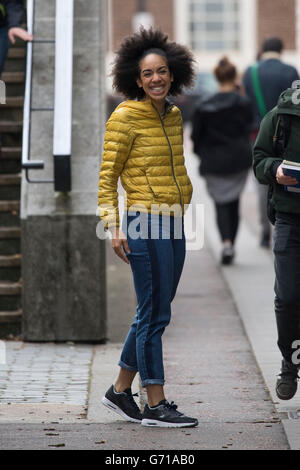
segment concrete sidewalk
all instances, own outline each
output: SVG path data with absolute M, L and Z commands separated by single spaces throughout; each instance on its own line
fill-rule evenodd
M 184 271 L 174 304 L 172 321 L 164 335 L 164 350 L 166 377 L 166 395 L 169 400 L 174 400 L 185 413 L 199 418 L 199 427 L 191 429 L 150 429 L 120 420 L 118 416 L 104 408 L 100 402 L 102 395 L 115 378 L 118 370 L 117 363 L 121 348 L 120 344 L 110 343 L 94 347 L 75 345 L 33 345 L 17 343 L 13 346 L 22 354 L 19 361 L 31 357 L 30 348 L 35 348 L 43 365 L 42 349 L 52 364 L 52 397 L 56 387 L 57 396 L 56 403 L 47 403 L 47 398 L 41 398 L 41 379 L 36 379 L 39 391 L 35 396 L 36 403 L 16 403 L 16 399 L 0 405 L 0 449 L 94 449 L 121 450 L 147 449 L 151 450 L 168 449 L 182 450 L 218 449 L 288 449 L 289 447 L 279 415 L 275 408 L 255 362 L 231 293 L 205 242 L 202 250 L 188 251 Z M 68 368 L 73 355 L 80 364 L 83 377 L 88 367 L 90 371 L 90 383 L 79 382 L 78 396 L 73 395 L 73 403 L 65 402 L 68 391 L 70 396 L 73 381 Z M 8 350 L 8 377 L 16 372 L 12 356 Z M 24 397 L 24 391 L 19 383 L 18 399 Z M 31 362 L 31 372 L 36 372 L 36 366 Z M 136 381 L 134 391 L 139 391 L 139 385 Z M 73 361 L 72 370 L 76 371 L 77 365 Z M 81 395 L 85 386 L 85 402 Z M 60 371 L 60 383 L 58 377 Z
M 91 371 L 87 413 L 79 419 L 69 407 L 68 421 L 57 409 L 57 415 L 46 420 L 42 405 L 35 404 L 36 415 L 30 424 L 30 415 L 21 421 L 10 418 L 0 425 L 0 449 L 43 449 L 47 448 L 78 449 L 158 449 L 190 449 L 289 449 L 282 425 L 258 370 L 231 295 L 209 251 L 205 248 L 199 252 L 188 252 L 184 271 L 173 308 L 173 319 L 164 336 L 164 349 L 166 376 L 166 394 L 169 400 L 174 400 L 184 412 L 199 419 L 199 427 L 191 429 L 150 429 L 119 420 L 118 416 L 106 410 L 100 403 L 102 394 L 115 378 L 121 345 L 115 344 L 100 345 L 95 347 Z M 20 405 L 3 403 L 0 408 L 10 408 L 10 413 Z M 139 389 L 136 382 L 135 390 Z
M 205 205 L 205 236 L 203 249 L 188 251 L 183 275 L 172 309 L 172 320 L 163 337 L 166 379 L 166 396 L 177 403 L 180 410 L 199 419 L 199 427 L 191 429 L 145 429 L 139 425 L 125 422 L 101 405 L 101 397 L 114 380 L 118 371 L 117 363 L 122 345 L 116 342 L 98 346 L 66 344 L 31 344 L 19 342 L 7 343 L 7 364 L 0 367 L 0 449 L 105 449 L 109 450 L 160 449 L 292 449 L 300 448 L 298 440 L 298 420 L 288 418 L 298 416 L 299 399 L 280 404 L 272 393 L 280 361 L 276 345 L 275 323 L 272 308 L 273 284 L 272 255 L 258 247 L 255 231 L 249 230 L 246 224 L 242 224 L 237 246 L 238 254 L 234 266 L 223 268 L 219 265 L 220 245 L 214 221 L 214 211 L 197 171 L 197 161 L 187 148 L 186 158 L 194 188 L 193 201 Z M 189 238 L 194 228 L 187 223 L 186 232 Z M 136 379 L 133 392 L 140 390 Z M 200 225 L 196 231 L 202 234 Z
M 291 449 L 300 449 L 300 397 L 299 393 L 291 400 L 287 402 L 279 400 L 275 393 L 276 376 L 279 372 L 281 363 L 281 356 L 276 344 L 277 338 L 277 331 L 273 307 L 274 301 L 274 274 L 272 250 L 267 250 L 259 247 L 259 228 L 258 221 L 256 191 L 253 178 L 250 171 L 248 183 L 242 199 L 242 220 L 239 231 L 236 247 L 237 253 L 234 265 L 229 267 L 218 267 L 228 287 L 242 322 L 254 356 L 276 409 L 286 432 L 287 438 Z M 194 198 L 204 204 L 205 210 L 205 237 L 206 245 L 214 257 L 215 263 L 219 264 L 220 259 L 221 245 L 215 222 L 215 211 L 212 202 L 207 193 L 204 180 L 197 175 L 198 160 L 192 153 L 189 147 L 188 160 L 189 171 L 194 177 Z

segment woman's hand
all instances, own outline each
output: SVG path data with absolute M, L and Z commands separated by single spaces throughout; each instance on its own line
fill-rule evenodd
M 24 41 L 31 41 L 33 40 L 33 36 L 24 29 L 20 27 L 11 27 L 8 32 L 9 39 L 12 44 L 15 44 L 16 40 L 16 38 L 19 38 L 23 40 Z
M 125 263 L 129 264 L 129 260 L 126 256 L 125 251 L 130 254 L 130 250 L 125 234 L 118 228 L 120 227 L 113 227 L 108 229 L 111 232 L 112 236 L 112 247 L 115 252 Z
M 282 168 L 282 163 L 277 169 L 276 176 L 276 180 L 278 184 L 287 185 L 295 185 L 298 183 L 297 179 L 291 176 L 287 175 L 285 175 Z

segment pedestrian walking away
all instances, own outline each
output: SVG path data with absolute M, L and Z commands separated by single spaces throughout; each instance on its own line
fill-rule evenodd
M 282 355 L 281 371 L 276 384 L 276 392 L 278 397 L 283 400 L 291 399 L 297 391 L 297 384 L 299 364 L 298 352 L 300 335 L 300 193 L 295 191 L 295 186 L 300 180 L 285 173 L 282 160 L 285 159 L 300 164 L 299 148 L 300 144 L 300 109 L 299 100 L 294 99 L 296 90 L 290 88 L 281 94 L 277 106 L 264 117 L 258 136 L 254 146 L 254 159 L 253 164 L 256 177 L 259 182 L 270 187 L 272 196 L 270 202 L 275 223 L 273 248 L 274 252 L 275 280 L 275 311 L 278 334 L 278 346 Z
M 282 92 L 291 86 L 294 81 L 300 79 L 297 70 L 292 66 L 281 61 L 281 56 L 284 46 L 282 40 L 277 37 L 270 37 L 263 41 L 258 61 L 247 69 L 243 78 L 243 83 L 246 93 L 250 99 L 252 104 L 254 116 L 252 135 L 252 143 L 254 144 L 262 120 L 266 113 L 275 107 L 279 97 Z M 258 200 L 258 204 L 261 227 L 260 245 L 265 248 L 270 248 L 271 227 L 266 210 L 267 204 L 267 186 L 263 185 L 257 184 Z
M 14 44 L 17 37 L 18 37 L 25 41 L 31 41 L 34 37 L 21 27 L 22 23 L 22 19 L 24 14 L 24 0 L 0 0 L 0 79 L 2 74 L 9 47 L 9 42 Z M 1 156 L 2 137 L 0 133 L 0 154 Z
M 167 100 L 167 95 L 178 95 L 183 88 L 192 85 L 194 74 L 194 59 L 187 48 L 169 40 L 165 34 L 158 30 L 140 28 L 139 32 L 125 39 L 117 52 L 112 72 L 114 88 L 128 98 L 116 108 L 107 122 L 99 183 L 99 212 L 106 229 L 112 233 L 112 246 L 116 254 L 131 267 L 138 305 L 134 319 L 124 344 L 119 363 L 120 369 L 117 379 L 102 399 L 103 404 L 127 420 L 140 423 L 145 426 L 172 427 L 192 427 L 198 424 L 197 419 L 188 417 L 177 410 L 177 405 L 166 400 L 164 393 L 164 371 L 162 347 L 162 335 L 171 318 L 171 303 L 174 298 L 183 267 L 185 256 L 185 243 L 183 217 L 185 207 L 189 204 L 192 194 L 192 186 L 184 164 L 182 119 L 179 109 Z M 142 413 L 138 407 L 131 392 L 132 381 L 139 372 L 142 386 L 146 388 L 148 401 Z M 125 213 L 121 230 L 119 218 L 117 187 L 119 176 L 126 195 Z
M 218 230 L 223 244 L 221 258 L 222 264 L 231 264 L 235 255 L 234 245 L 239 225 L 239 203 L 240 195 L 245 185 L 252 159 L 249 135 L 252 118 L 252 110 L 250 101 L 239 93 L 237 83 L 237 74 L 236 67 L 229 61 L 227 57 L 223 57 L 214 70 L 215 75 L 219 84 L 219 91 L 215 94 L 198 103 L 192 121 L 192 139 L 194 147 L 194 152 L 200 157 L 200 174 L 205 177 L 208 191 L 215 203 Z
M 30 41 L 33 39 L 32 35 L 22 28 L 22 21 L 24 13 L 24 0 L 2 0 L 0 3 L 0 78 L 2 73 L 9 45 L 9 40 L 13 45 L 17 37 L 25 41 Z

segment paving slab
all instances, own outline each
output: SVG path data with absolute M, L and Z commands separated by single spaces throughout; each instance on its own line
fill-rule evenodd
M 29 425 L 7 424 L 4 428 L 0 425 L 0 450 L 25 450 L 109 450 L 111 456 L 115 451 L 132 450 L 149 450 L 154 454 L 161 450 L 272 450 L 287 449 L 285 444 L 278 445 L 278 438 L 282 433 L 282 427 L 280 423 L 270 424 L 262 423 L 258 424 L 252 423 L 228 423 L 202 422 L 200 427 L 187 430 L 143 428 L 139 425 L 119 421 L 109 424 L 98 424 L 94 423 L 78 424 L 33 424 Z M 196 456 L 200 465 L 201 456 Z
M 86 419 L 90 378 L 90 371 L 93 355 L 93 346 L 69 343 L 60 344 L 50 343 L 25 343 L 21 341 L 5 341 L 5 363 L 0 365 L 0 423 L 17 422 L 36 423 L 57 421 L 58 422 L 75 422 Z
M 54 423 L 52 422 L 61 423 L 68 423 L 72 422 L 85 421 L 87 412 L 87 407 L 78 405 L 64 405 L 56 403 L 48 403 L 33 403 L 25 404 L 13 403 L 10 405 L 4 404 L 0 404 L 0 425 L 4 423 Z

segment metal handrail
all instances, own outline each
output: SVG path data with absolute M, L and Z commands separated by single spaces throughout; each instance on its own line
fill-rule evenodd
M 70 191 L 71 187 L 71 167 L 70 163 L 71 151 L 72 123 L 72 85 L 73 63 L 73 22 L 74 0 L 56 0 L 56 25 L 55 40 L 41 39 L 35 39 L 27 44 L 26 75 L 23 114 L 22 157 L 22 167 L 26 172 L 26 178 L 28 182 L 35 183 L 55 183 L 55 191 Z M 29 179 L 28 171 L 31 169 L 44 169 L 44 161 L 40 160 L 30 160 L 31 111 L 54 111 L 53 147 L 54 167 L 55 179 L 49 179 L 35 180 Z M 32 69 L 33 43 L 55 43 L 55 81 L 54 108 L 33 108 L 31 105 L 32 89 Z M 34 35 L 34 14 L 35 0 L 27 0 L 27 28 L 28 32 Z
M 53 182 L 53 180 L 33 181 L 29 179 L 28 170 L 31 169 L 44 169 L 44 162 L 40 160 L 30 160 L 30 146 L 31 124 L 31 101 L 32 79 L 32 58 L 33 46 L 32 42 L 28 42 L 27 45 L 26 72 L 24 97 L 23 114 L 22 150 L 22 168 L 26 170 L 26 178 L 28 182 Z M 33 34 L 35 0 L 27 0 L 27 29 L 30 34 Z

